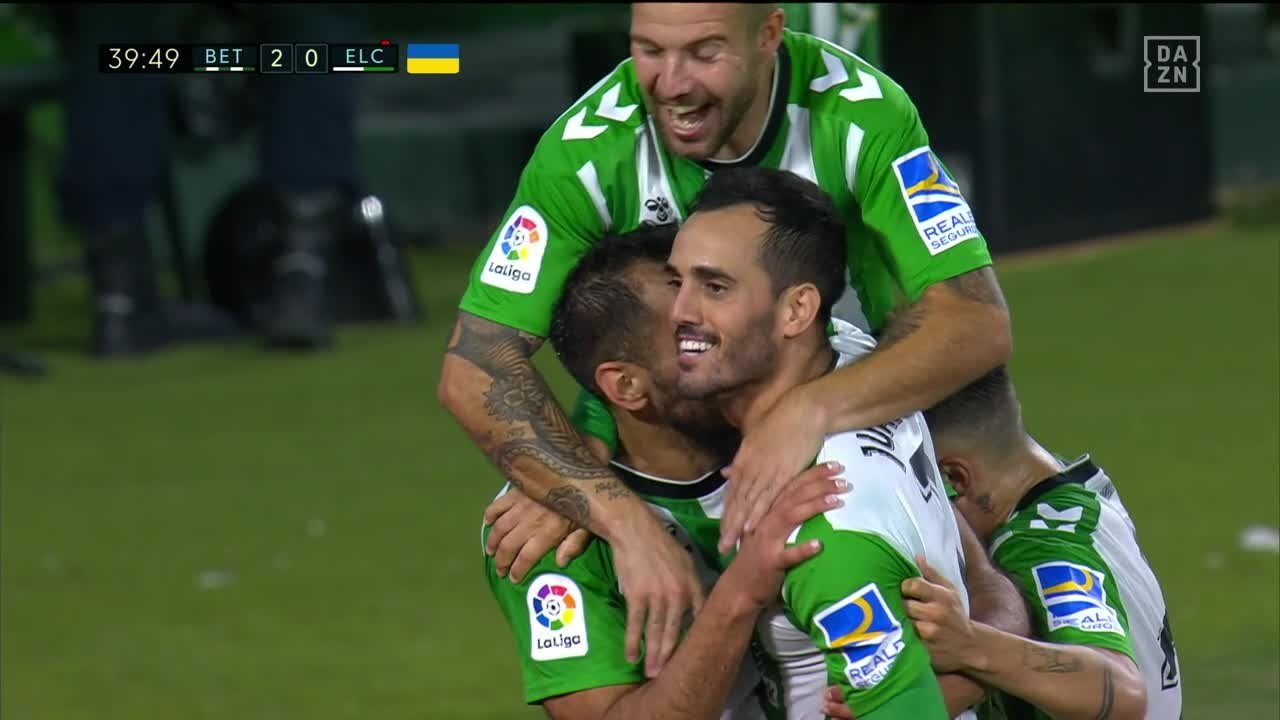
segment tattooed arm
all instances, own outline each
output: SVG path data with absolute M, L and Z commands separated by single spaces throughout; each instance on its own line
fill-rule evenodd
M 609 522 L 612 500 L 634 501 L 609 469 L 588 450 L 531 360 L 544 339 L 461 312 L 445 357 L 438 393 L 441 401 L 506 478 L 527 495 L 562 514 L 573 523 L 609 540 L 614 528 Z
M 921 641 L 927 646 L 935 670 L 944 673 L 960 672 L 983 684 L 1022 699 L 1060 720 L 1142 720 L 1146 711 L 1146 686 L 1134 662 L 1127 654 L 1094 645 L 1048 643 L 1015 635 L 970 619 L 954 586 L 919 557 L 922 575 L 903 582 L 904 607 Z
M 929 287 L 920 300 L 891 322 L 877 349 L 861 360 L 804 386 L 807 397 L 824 417 L 828 433 L 872 426 L 930 407 L 1009 359 L 1012 348 L 1009 314 L 994 271 L 989 265 Z
M 463 312 L 459 314 L 442 366 L 437 393 L 440 400 L 509 482 L 532 498 L 611 543 L 616 567 L 628 604 L 627 657 L 633 661 L 640 657 L 640 636 L 645 635 L 647 671 L 655 674 L 674 649 L 686 611 L 700 609 L 704 596 L 688 553 L 677 545 L 645 504 L 619 481 L 606 464 L 591 453 L 531 361 L 543 339 Z
M 1141 720 L 1145 717 L 1147 700 L 1145 684 L 1133 660 L 1126 655 L 1107 649 L 1083 645 L 1052 644 L 1019 637 L 976 623 L 974 659 L 967 671 L 974 678 L 1033 704 L 1059 720 Z

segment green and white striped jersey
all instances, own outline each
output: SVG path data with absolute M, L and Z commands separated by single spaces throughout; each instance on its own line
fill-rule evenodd
M 710 173 L 737 164 L 787 169 L 818 184 L 831 198 L 847 226 L 849 288 L 835 307 L 835 315 L 873 334 L 879 331 L 898 294 L 912 302 L 931 284 L 992 264 L 986 242 L 960 187 L 934 152 L 917 109 L 905 91 L 880 69 L 836 44 L 805 33 L 784 30 L 766 125 L 754 148 L 734 162 L 694 161 L 667 151 L 651 119 L 631 61 L 625 60 L 581 97 L 543 134 L 522 174 L 506 216 L 476 260 L 459 306 L 462 311 L 545 338 L 552 311 L 569 273 L 587 249 L 607 232 L 627 232 L 644 223 L 683 223 Z M 615 447 L 617 434 L 600 400 L 585 396 L 574 413 L 579 427 Z
M 1146 682 L 1148 701 L 1147 719 L 1176 720 L 1181 717 L 1182 695 L 1178 661 L 1162 589 L 1138 544 L 1135 525 L 1117 495 L 1113 482 L 1086 455 L 1070 464 L 1062 472 L 1036 485 L 1022 498 L 1008 520 L 993 534 L 990 546 L 993 561 L 1017 583 L 1030 607 L 1034 635 L 1049 642 L 1088 645 L 1123 653 L 1133 658 Z M 1004 697 L 1004 716 L 1013 720 L 1049 717 L 1020 700 Z
M 628 663 L 625 657 L 626 604 L 613 564 L 611 548 L 606 542 L 593 537 L 584 553 L 562 568 L 556 564 L 554 551 L 542 558 L 519 584 L 497 576 L 493 557 L 484 556 L 489 586 L 513 632 L 523 676 L 525 701 L 536 705 L 547 698 L 610 685 L 646 682 L 643 663 Z M 644 499 L 674 537 L 693 556 L 696 569 L 709 592 L 722 569 L 717 547 L 726 481 L 716 470 L 691 483 L 652 477 L 616 462 L 612 466 L 628 487 Z M 780 720 L 785 717 L 779 701 L 777 674 L 754 641 L 730 692 L 721 720 Z M 482 547 L 490 527 L 482 529 Z
M 830 195 L 848 225 L 849 281 L 854 291 L 839 316 L 872 333 L 879 329 L 899 290 L 909 300 L 917 299 L 927 285 L 991 263 L 990 254 L 961 190 L 931 149 L 917 110 L 905 91 L 886 74 L 843 48 L 812 35 L 785 30 L 767 122 L 758 143 L 747 155 L 733 162 L 692 161 L 667 151 L 650 117 L 631 60 L 626 60 L 589 90 L 544 133 L 520 179 L 507 216 L 473 266 L 470 283 L 459 306 L 463 310 L 544 338 L 565 278 L 587 248 L 607 232 L 627 232 L 645 222 L 681 223 L 708 176 L 717 169 L 742 163 L 789 170 L 814 182 Z
M 906 614 L 900 587 L 903 580 L 920 574 L 914 558 L 920 554 L 959 589 L 964 602 L 963 557 L 958 527 L 937 467 L 932 441 L 921 413 L 915 413 L 880 426 L 828 436 L 815 462 L 840 461 L 851 484 L 842 506 L 807 521 L 792 535 L 792 542 L 821 539 L 823 552 L 787 573 L 780 604 L 761 615 L 760 626 L 767 652 L 777 661 L 782 677 L 789 720 L 820 720 L 822 695 L 828 685 L 842 686 L 846 702 L 856 715 L 908 719 L 945 716 L 945 703 L 926 649 Z M 836 367 L 847 365 L 875 346 L 868 336 L 859 339 L 846 328 L 831 340 L 840 354 Z

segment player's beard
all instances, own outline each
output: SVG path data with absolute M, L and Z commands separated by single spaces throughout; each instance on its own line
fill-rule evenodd
M 772 337 L 774 319 L 773 308 L 751 318 L 742 336 L 727 342 L 723 335 L 708 353 L 714 353 L 713 357 L 703 358 L 695 372 L 681 372 L 676 389 L 683 398 L 695 400 L 713 400 L 721 404 L 735 392 L 750 384 L 767 378 L 777 364 L 778 349 Z
M 719 125 L 703 140 L 693 147 L 692 151 L 686 151 L 682 154 L 692 160 L 702 160 L 712 158 L 723 149 L 742 124 L 755 98 L 759 68 L 753 68 L 745 77 L 744 83 L 725 98 L 710 96 L 704 104 L 709 105 L 708 113 L 715 113 Z M 667 109 L 672 103 L 658 103 L 659 110 L 655 115 L 665 144 L 673 149 L 687 146 L 687 142 L 678 138 L 672 125 L 674 120 Z

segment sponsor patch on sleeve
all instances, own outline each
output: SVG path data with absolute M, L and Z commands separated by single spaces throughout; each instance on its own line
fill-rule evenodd
M 501 289 L 524 294 L 530 294 L 535 288 L 545 249 L 549 239 L 549 228 L 540 213 L 527 204 L 516 209 L 504 223 L 480 277 L 481 282 Z
M 547 661 L 586 656 L 588 649 L 588 637 L 583 593 L 575 581 L 561 574 L 544 574 L 536 577 L 530 585 L 527 596 L 531 633 L 531 658 L 535 661 Z
M 815 616 L 815 621 L 823 633 L 826 646 L 841 653 L 846 660 L 845 673 L 854 690 L 866 690 L 879 684 L 888 674 L 895 660 L 903 648 L 903 634 L 900 622 L 893 616 L 876 584 L 872 582 Z
M 972 211 L 955 181 L 947 172 L 929 147 L 925 146 L 912 151 L 894 161 L 893 166 L 902 194 L 918 233 L 931 255 L 936 255 L 979 235 Z
M 1124 630 L 1115 611 L 1107 602 L 1103 574 L 1088 567 L 1067 562 L 1050 562 L 1032 568 L 1039 598 L 1047 614 L 1048 631 L 1052 632 L 1064 628 L 1071 628 L 1088 632 L 1103 632 L 1124 635 Z

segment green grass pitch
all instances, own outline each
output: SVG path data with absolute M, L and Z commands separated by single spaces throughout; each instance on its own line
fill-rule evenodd
M 87 323 L 86 291 L 78 282 L 45 287 L 38 297 L 38 322 L 0 339 L 47 352 L 54 374 L 41 384 L 0 376 L 0 716 L 8 720 L 107 720 L 319 718 L 531 718 L 540 714 L 522 706 L 515 647 L 483 580 L 478 518 L 500 480 L 435 400 L 434 387 L 470 250 L 415 255 L 418 285 L 431 319 L 421 329 L 344 328 L 336 352 L 309 357 L 267 355 L 251 344 L 181 349 L 132 364 L 98 366 L 80 355 Z M 1280 693 L 1280 555 L 1242 552 L 1236 537 L 1248 524 L 1280 525 L 1278 226 L 1236 228 L 1220 223 L 1185 233 L 1165 233 L 1091 252 L 1000 265 L 1015 324 L 1014 374 L 1032 433 L 1060 455 L 1088 452 L 1113 475 L 1137 523 L 1141 540 L 1166 589 L 1185 682 L 1186 718 L 1274 718 Z M 562 393 L 570 384 L 545 350 L 538 358 Z

